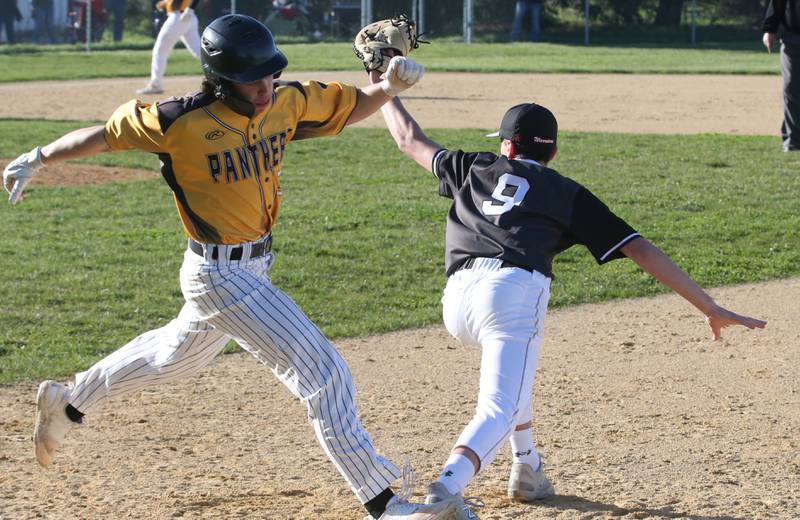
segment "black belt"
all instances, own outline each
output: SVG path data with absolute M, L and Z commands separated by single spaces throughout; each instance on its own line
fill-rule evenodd
M 452 272 L 455 272 L 466 269 L 471 269 L 476 261 L 476 257 L 470 257 Z M 503 260 L 501 264 L 501 268 L 519 268 L 529 272 L 534 272 L 531 268 Z
M 256 258 L 264 256 L 271 251 L 271 244 L 272 240 L 270 235 L 266 240 L 253 244 L 249 258 Z M 230 251 L 230 261 L 236 261 L 241 260 L 244 250 L 244 246 L 233 246 Z M 189 249 L 200 256 L 204 256 L 204 249 L 204 245 L 190 238 L 189 241 Z M 212 248 L 211 257 L 213 261 L 218 259 L 219 248 L 216 246 L 205 246 Z

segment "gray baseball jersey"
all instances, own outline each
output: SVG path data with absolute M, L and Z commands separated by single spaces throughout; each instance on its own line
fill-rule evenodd
M 552 261 L 556 255 L 576 244 L 585 245 L 600 264 L 624 256 L 619 249 L 639 234 L 582 185 L 532 160 L 520 159 L 511 160 L 488 152 L 472 153 L 442 149 L 435 154 L 432 163 L 432 171 L 439 180 L 439 194 L 454 200 L 448 214 L 446 234 L 446 271 L 448 276 L 455 272 L 471 257 L 495 258 L 552 277 Z

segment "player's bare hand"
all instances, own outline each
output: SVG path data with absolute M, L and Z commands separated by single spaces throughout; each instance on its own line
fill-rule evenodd
M 737 314 L 717 305 L 706 317 L 707 322 L 712 331 L 712 336 L 715 341 L 721 339 L 721 329 L 734 325 L 741 325 L 751 329 L 757 328 L 762 329 L 766 326 L 767 322 L 762 320 Z
M 775 34 L 773 33 L 764 33 L 762 38 L 762 42 L 770 54 L 771 53 L 773 45 L 774 45 Z
M 24 189 L 34 176 L 43 165 L 41 153 L 41 148 L 38 146 L 29 152 L 21 155 L 6 166 L 3 173 L 3 182 L 6 190 L 9 194 L 9 202 L 13 205 L 23 198 Z
M 395 96 L 414 85 L 421 79 L 424 74 L 424 67 L 420 64 L 408 58 L 401 56 L 397 56 L 392 58 L 385 73 L 382 76 L 381 86 L 385 93 L 390 96 Z

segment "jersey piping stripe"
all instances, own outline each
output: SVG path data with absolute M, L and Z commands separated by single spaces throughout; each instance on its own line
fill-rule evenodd
M 521 158 L 516 158 L 512 159 L 520 162 L 527 163 L 537 166 L 543 166 L 542 164 L 536 161 L 531 159 Z
M 261 122 L 259 125 L 258 129 L 259 133 L 259 137 L 262 139 L 266 138 L 263 132 L 263 128 L 267 120 L 267 117 L 263 117 Z M 276 97 L 273 91 L 273 96 L 272 105 L 273 107 L 276 99 Z
M 298 81 L 280 81 L 276 82 L 275 89 L 276 94 L 277 90 L 284 87 L 290 87 L 294 88 L 300 92 L 303 96 L 304 100 L 308 100 L 308 95 L 303 87 L 302 83 Z
M 310 138 L 314 137 L 318 135 L 314 130 L 315 129 L 323 127 L 326 125 L 327 121 L 302 121 L 298 122 L 296 130 L 292 140 L 301 140 Z
M 225 128 L 239 135 L 242 139 L 245 146 L 248 144 L 247 139 L 246 133 L 239 130 L 228 125 L 215 115 L 206 107 L 201 108 L 213 119 L 219 124 Z
M 174 98 L 159 102 L 157 104 L 158 119 L 162 134 L 165 134 L 174 122 L 187 113 L 213 103 L 217 99 L 212 96 L 206 95 L 201 92 L 197 92 L 189 97 L 183 98 Z
M 218 243 L 221 238 L 218 231 L 210 224 L 201 218 L 193 211 L 189 205 L 184 192 L 177 181 L 174 170 L 172 166 L 172 160 L 170 155 L 166 153 L 159 153 L 158 155 L 161 160 L 162 166 L 161 171 L 162 175 L 191 221 L 192 226 L 194 227 L 200 241 L 210 243 Z
M 639 233 L 632 233 L 610 248 L 605 254 L 601 256 L 600 261 L 604 261 L 607 257 L 613 253 L 618 249 L 634 238 L 641 236 Z
M 431 171 L 434 176 L 434 177 L 439 178 L 438 170 L 437 166 L 438 160 L 441 154 L 445 153 L 447 150 L 443 148 L 442 148 L 435 153 L 432 159 L 432 162 Z

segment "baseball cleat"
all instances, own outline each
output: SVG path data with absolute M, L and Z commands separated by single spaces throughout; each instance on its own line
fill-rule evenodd
M 508 496 L 511 500 L 519 502 L 528 502 L 545 499 L 555 495 L 554 487 L 543 471 L 543 464 L 541 461 L 538 468 L 535 472 L 531 465 L 523 463 L 515 463 L 512 465 L 511 472 L 508 484 Z
M 458 503 L 452 500 L 433 504 L 421 504 L 408 502 L 396 497 L 387 504 L 385 512 L 376 520 L 453 520 L 457 519 Z M 374 520 L 372 516 L 367 516 L 364 520 Z
M 45 468 L 50 465 L 55 451 L 63 442 L 67 434 L 76 424 L 67 416 L 66 409 L 70 395 L 70 390 L 65 386 L 53 381 L 49 380 L 41 383 L 38 388 L 37 401 L 36 421 L 33 439 L 35 446 L 35 453 L 38 463 Z
M 485 506 L 480 499 L 474 498 L 464 499 L 461 494 L 453 494 L 449 492 L 444 484 L 440 482 L 435 482 L 428 487 L 428 493 L 425 502 L 428 504 L 435 504 L 453 502 L 456 504 L 455 513 L 451 518 L 454 520 L 479 520 L 478 514 L 472 508 L 481 508 Z
M 137 94 L 141 95 L 160 94 L 164 92 L 163 88 L 161 85 L 150 82 L 144 87 L 136 91 Z

